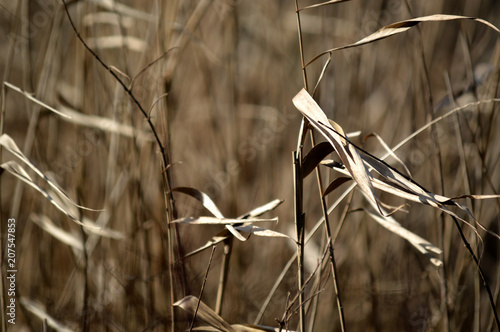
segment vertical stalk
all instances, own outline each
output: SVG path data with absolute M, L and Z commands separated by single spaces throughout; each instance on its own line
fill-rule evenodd
M 303 211 L 303 186 L 301 150 L 293 152 L 294 193 L 294 213 L 297 237 L 298 277 L 299 303 L 299 311 L 300 327 L 298 331 L 305 332 L 305 318 L 304 295 L 304 270 L 303 266 L 304 254 L 304 228 L 305 215 Z
M 302 157 L 302 148 L 305 138 L 305 134 L 307 126 L 307 121 L 303 116 L 299 132 L 297 147 L 297 151 L 293 152 L 294 188 L 294 193 L 295 219 L 297 235 L 298 275 L 299 302 L 300 330 L 301 332 L 305 332 L 305 318 L 304 295 L 304 289 L 302 289 L 304 281 L 303 261 L 304 247 L 304 227 L 305 215 L 303 211 L 302 200 L 303 196 L 302 169 L 301 171 Z M 307 72 L 306 72 L 303 48 L 303 42 L 299 9 L 298 0 L 295 0 L 295 5 L 297 21 L 298 35 L 303 81 L 304 87 L 308 92 Z
M 332 270 L 332 279 L 336 296 L 336 300 L 338 309 L 341 327 L 341 331 L 344 332 L 346 331 L 345 326 L 345 320 L 342 302 L 341 300 L 338 282 L 336 265 L 335 260 L 334 253 L 331 230 L 329 224 L 328 211 L 326 201 L 323 195 L 323 186 L 319 167 L 316 167 L 316 173 L 317 181 L 321 203 L 322 211 L 324 219 L 324 223 L 326 236 L 328 243 L 327 243 L 329 254 L 330 265 Z M 313 146 L 315 145 L 315 141 L 313 132 L 311 130 L 310 134 L 311 140 Z
M 233 241 L 233 237 L 229 237 L 228 239 L 224 241 L 224 248 L 222 264 L 221 268 L 221 272 L 219 280 L 219 284 L 217 294 L 217 298 L 215 311 L 219 316 L 221 313 L 222 307 L 224 294 L 227 281 L 227 277 L 229 268 L 229 263 L 232 250 Z

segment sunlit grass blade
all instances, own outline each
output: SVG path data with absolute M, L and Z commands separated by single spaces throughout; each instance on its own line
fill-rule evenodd
M 10 136 L 6 134 L 2 134 L 0 137 L 0 145 L 10 152 L 15 156 L 21 160 L 33 170 L 39 176 L 56 191 L 72 204 L 77 207 L 85 210 L 94 211 L 99 211 L 93 209 L 87 208 L 76 203 L 65 193 L 37 167 L 25 156 L 16 144 L 14 140 Z
M 366 168 L 359 154 L 352 144 L 347 139 L 344 134 L 338 131 L 343 129 L 338 125 L 334 128 L 324 113 L 307 91 L 303 89 L 293 98 L 293 103 L 297 108 L 309 121 L 332 145 L 342 161 L 346 168 L 361 190 L 365 193 L 367 198 L 378 204 L 378 200 L 376 196 L 375 192 L 371 183 L 371 175 Z
M 25 297 L 21 297 L 20 300 L 21 305 L 27 310 L 36 316 L 42 321 L 46 322 L 47 325 L 53 329 L 59 332 L 73 332 L 74 330 L 67 327 L 62 324 L 55 319 L 50 315 L 47 312 L 45 307 L 39 303 Z
M 275 200 L 256 208 L 238 217 L 238 219 L 245 219 L 258 217 L 265 213 L 273 210 L 277 207 L 283 203 L 283 200 L 275 199 Z
M 177 187 L 172 189 L 173 192 L 179 192 L 190 196 L 196 199 L 201 202 L 204 207 L 212 213 L 215 217 L 220 219 L 224 218 L 223 214 L 221 213 L 219 209 L 210 197 L 206 194 L 198 189 L 186 187 Z
M 425 16 L 402 21 L 385 26 L 374 33 L 354 43 L 330 49 L 317 55 L 306 64 L 305 67 L 315 61 L 322 56 L 333 52 L 363 45 L 377 41 L 406 31 L 422 22 L 434 22 L 456 20 L 472 20 L 484 24 L 500 34 L 500 30 L 495 26 L 489 22 L 478 18 L 465 16 L 451 15 L 437 14 L 435 15 Z
M 70 116 L 61 112 L 58 110 L 46 104 L 32 96 L 31 94 L 8 82 L 4 82 L 4 85 L 14 90 L 15 91 L 20 93 L 24 95 L 25 97 L 39 105 L 62 117 L 63 118 L 70 118 Z
M 190 295 L 178 301 L 173 304 L 174 306 L 178 306 L 192 315 L 197 311 L 197 318 L 221 331 L 230 332 L 235 332 L 236 330 L 227 322 L 218 315 L 209 307 L 204 303 L 194 296 Z
M 221 225 L 230 225 L 247 223 L 268 222 L 277 222 L 278 218 L 263 219 L 257 218 L 238 219 L 228 218 L 219 218 L 213 217 L 202 216 L 198 217 L 189 217 L 177 219 L 172 222 L 176 223 L 191 224 L 196 225 L 200 224 Z
M 32 213 L 30 215 L 30 219 L 41 228 L 48 233 L 61 242 L 70 246 L 78 250 L 83 250 L 83 243 L 81 237 L 63 230 L 55 225 L 53 223 L 49 217 L 42 215 Z

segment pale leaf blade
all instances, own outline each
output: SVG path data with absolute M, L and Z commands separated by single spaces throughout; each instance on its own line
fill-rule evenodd
M 2 134 L 0 137 L 0 145 L 22 161 L 27 165 L 39 176 L 46 182 L 56 191 L 72 204 L 82 209 L 92 211 L 100 211 L 88 208 L 87 208 L 76 203 L 61 189 L 51 180 L 36 166 L 24 155 L 15 142 L 10 136 L 6 134 Z
M 257 236 L 268 237 L 273 237 L 290 238 L 289 236 L 279 232 L 263 228 L 261 228 L 251 225 L 245 225 L 241 226 L 234 226 L 235 229 L 243 232 L 253 234 Z
M 39 303 L 24 297 L 21 297 L 20 300 L 21 305 L 27 310 L 36 316 L 42 321 L 45 321 L 49 327 L 59 332 L 71 332 L 75 330 L 73 330 L 65 326 L 57 321 L 51 316 L 47 313 L 45 308 Z
M 197 298 L 195 296 L 189 295 L 178 301 L 172 304 L 181 308 L 192 315 L 197 314 L 197 318 L 210 325 L 222 331 L 229 332 L 235 332 L 234 328 L 209 307 Z
M 263 219 L 259 218 L 238 219 L 230 218 L 222 218 L 203 216 L 198 217 L 190 217 L 180 218 L 173 221 L 173 223 L 193 224 L 218 225 L 230 225 L 247 223 L 268 222 L 277 222 L 278 218 Z
M 350 174 L 357 184 L 360 189 L 366 194 L 365 196 L 378 204 L 375 192 L 371 183 L 371 176 L 357 151 L 349 141 L 338 133 L 338 128 L 336 131 L 323 111 L 304 88 L 293 98 L 294 105 L 309 121 L 332 145 Z
M 177 187 L 172 189 L 172 191 L 177 192 L 183 193 L 192 197 L 196 199 L 201 202 L 204 207 L 212 213 L 215 217 L 220 218 L 224 218 L 223 214 L 221 213 L 219 209 L 213 201 L 208 195 L 201 191 L 194 188 L 186 187 Z
M 12 89 L 13 90 L 22 94 L 27 98 L 33 102 L 47 109 L 60 116 L 64 118 L 69 118 L 69 116 L 46 104 L 32 96 L 31 94 L 8 82 L 4 82 L 4 85 Z
M 451 15 L 437 14 L 435 15 L 425 16 L 402 21 L 387 25 L 364 38 L 354 43 L 330 49 L 321 53 L 316 56 L 305 65 L 306 67 L 317 59 L 326 54 L 345 49 L 356 47 L 377 41 L 406 31 L 422 22 L 433 22 L 459 20 L 472 20 L 485 25 L 497 32 L 500 33 L 500 30 L 495 26 L 489 22 L 478 18 L 465 16 Z
M 48 233 L 61 242 L 74 248 L 78 250 L 83 250 L 83 244 L 82 239 L 74 234 L 65 231 L 53 224 L 49 217 L 42 215 L 34 214 L 30 214 L 30 219 L 41 228 Z
M 250 211 L 239 217 L 238 218 L 238 219 L 242 219 L 253 218 L 258 217 L 265 213 L 273 210 L 284 202 L 282 201 L 284 200 L 276 199 L 272 201 L 254 209 Z

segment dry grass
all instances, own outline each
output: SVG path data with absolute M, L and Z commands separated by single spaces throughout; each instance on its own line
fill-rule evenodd
M 500 7 L 495 1 L 348 1 L 300 10 L 301 60 L 295 1 L 148 1 L 100 2 L 68 1 L 68 11 L 83 41 L 97 54 L 91 54 L 74 33 L 61 1 L 44 1 L 3 1 L 0 5 L 0 31 L 2 87 L 1 133 L 10 136 L 23 155 L 21 159 L 6 136 L 2 136 L 1 211 L 2 256 L 5 252 L 6 219 L 16 217 L 17 293 L 16 325 L 2 324 L 10 331 L 53 329 L 91 331 L 188 330 L 196 311 L 198 328 L 209 322 L 221 329 L 243 329 L 239 324 L 253 324 L 309 331 L 341 330 L 343 314 L 346 331 L 469 331 L 498 330 L 488 295 L 473 259 L 456 228 L 458 224 L 478 259 L 496 306 L 499 302 L 500 278 L 500 199 L 493 195 L 499 194 L 500 122 L 497 109 L 500 51 L 499 35 Z M 318 123 L 312 137 L 308 128 L 300 138 L 302 115 L 291 101 L 304 86 L 301 59 L 306 66 L 307 86 L 324 113 L 342 128 Z M 440 13 L 480 18 L 486 22 L 467 19 L 441 22 L 402 23 L 385 32 L 403 32 L 366 45 L 337 50 L 333 49 L 356 42 L 391 23 Z M 299 160 L 312 173 L 303 179 L 298 171 L 295 196 L 292 152 L 303 143 L 302 158 L 317 144 L 328 140 L 341 151 L 340 157 L 325 145 L 317 149 L 318 159 Z M 384 192 L 382 180 L 395 175 L 406 199 Z M 454 207 L 437 198 L 432 207 L 418 202 L 430 192 L 455 199 Z M 331 187 L 323 200 L 320 196 L 337 177 L 352 177 L 355 169 L 358 188 L 350 192 L 353 180 Z M 294 220 L 304 221 L 306 245 L 296 248 L 296 239 Z M 304 293 L 299 297 L 297 253 L 302 256 Z M 381 164 L 337 135 L 343 129 L 355 145 L 389 164 Z M 361 159 L 382 170 L 382 175 L 366 175 Z M 320 165 L 315 173 L 312 166 L 325 157 L 336 161 L 333 168 Z M 397 147 L 395 159 L 383 147 L 374 132 L 391 148 Z M 406 175 L 406 167 L 423 191 L 393 170 Z M 391 210 L 389 206 L 403 208 L 384 219 L 377 213 Z M 299 9 L 319 2 L 298 1 Z M 185 256 L 208 243 L 207 250 Z M 2 280 L 5 289 L 6 264 L 2 264 Z M 327 209 L 329 229 L 321 222 Z M 339 311 L 336 293 L 340 294 L 343 311 Z M 462 195 L 484 195 L 480 197 L 455 198 Z M 73 202 L 57 192 L 59 187 Z

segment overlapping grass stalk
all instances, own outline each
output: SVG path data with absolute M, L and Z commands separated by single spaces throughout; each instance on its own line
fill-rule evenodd
M 101 330 L 318 331 L 331 330 L 418 331 L 499 330 L 498 310 L 500 289 L 499 231 L 500 191 L 498 114 L 500 65 L 500 7 L 493 1 L 406 2 L 379 0 L 363 3 L 345 0 L 248 2 L 242 1 L 85 2 L 56 0 L 41 2 L 18 1 L 1 6 L 2 26 L 10 37 L 0 41 L 7 51 L 2 57 L 1 132 L 1 233 L 5 235 L 5 219 L 16 218 L 16 327 L 33 330 L 88 331 Z M 5 287 L 6 259 L 2 259 L 2 329 L 10 331 L 4 306 L 10 299 Z M 1 255 L 5 256 L 6 241 L 3 235 Z

